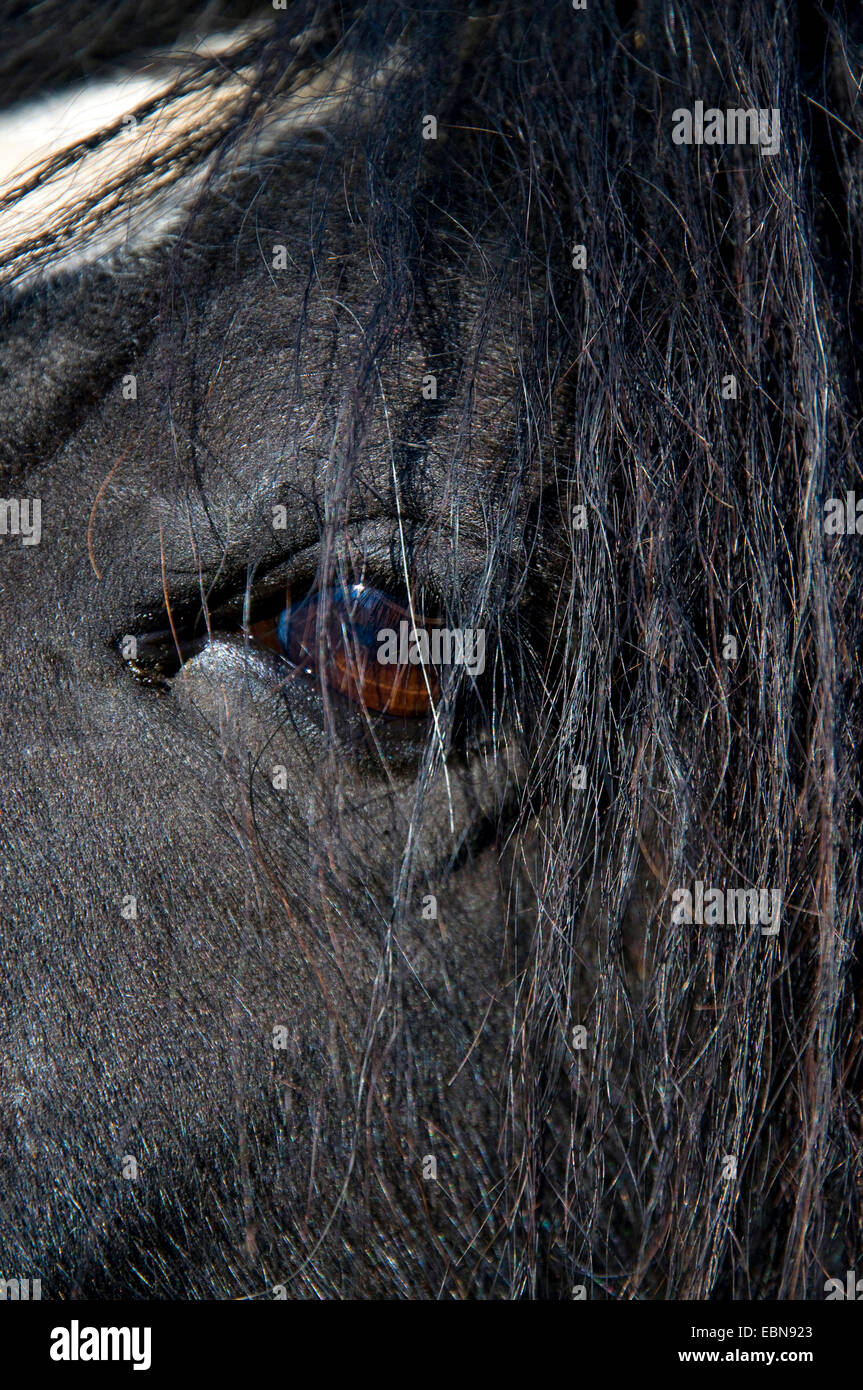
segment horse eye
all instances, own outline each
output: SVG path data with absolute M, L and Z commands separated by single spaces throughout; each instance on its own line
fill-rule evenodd
M 436 623 L 413 622 L 409 610 L 381 590 L 359 583 L 313 592 L 294 604 L 289 593 L 284 610 L 270 618 L 249 624 L 245 630 L 253 641 L 275 653 L 306 674 L 317 675 L 332 689 L 372 712 L 401 717 L 422 717 L 428 714 L 440 688 L 435 666 L 424 654 L 430 650 L 429 636 Z

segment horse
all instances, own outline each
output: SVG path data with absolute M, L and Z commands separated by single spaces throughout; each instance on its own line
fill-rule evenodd
M 3 14 L 0 217 L 0 401 L 2 405 L 0 899 L 0 1275 L 38 1282 L 45 1299 L 815 1299 L 861 1255 L 861 544 L 856 523 L 861 395 L 861 19 L 792 0 L 438 3 L 365 0 L 164 5 L 52 3 Z

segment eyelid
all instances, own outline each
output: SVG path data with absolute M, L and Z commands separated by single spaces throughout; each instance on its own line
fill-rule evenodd
M 202 602 L 203 595 L 211 628 L 225 630 L 229 625 L 245 622 L 269 602 L 274 602 L 279 590 L 298 585 L 310 590 L 318 575 L 321 541 L 317 528 L 309 538 L 259 561 L 233 562 L 229 572 L 226 565 L 203 576 L 190 564 L 186 570 L 168 570 L 171 616 L 169 620 L 162 583 L 158 583 L 151 600 L 112 641 L 118 647 L 127 634 L 149 635 L 172 626 L 190 636 L 208 627 Z M 381 515 L 370 520 L 345 523 L 339 535 L 345 546 L 345 558 L 352 557 L 354 573 L 362 571 L 365 581 L 388 592 L 401 586 L 403 571 L 397 555 L 401 541 L 398 517 Z M 420 576 L 425 596 L 433 598 L 436 610 L 441 608 L 441 595 L 435 585 L 433 572 Z M 423 545 L 416 544 L 417 555 L 423 551 Z

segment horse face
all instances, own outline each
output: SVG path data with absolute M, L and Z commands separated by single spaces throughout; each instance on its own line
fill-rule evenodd
M 7 1041 L 3 1083 L 15 1106 L 5 1182 L 10 1243 L 59 1293 L 125 1291 L 165 1293 L 262 1292 L 270 1278 L 337 1290 L 390 1288 L 392 1276 L 416 1284 L 401 1235 L 438 1195 L 445 1168 L 456 1202 L 503 1176 L 486 1146 L 499 1121 L 514 938 L 504 926 L 514 869 L 498 843 L 501 812 L 519 779 L 518 737 L 454 710 L 469 672 L 442 669 L 437 699 L 400 718 L 335 688 L 311 636 L 308 666 L 294 664 L 253 637 L 258 611 L 273 615 L 309 590 L 326 598 L 348 581 L 409 598 L 418 624 L 432 605 L 475 631 L 488 607 L 489 540 L 505 511 L 518 396 L 509 302 L 492 305 L 474 286 L 489 248 L 428 238 L 421 279 L 385 292 L 363 242 L 359 179 L 310 246 L 322 154 L 316 143 L 266 178 L 248 176 L 198 209 L 184 243 L 116 271 L 89 265 L 21 297 L 8 333 L 42 331 L 30 344 L 49 380 L 34 371 L 20 416 L 51 432 L 50 458 L 31 445 L 17 484 L 41 501 L 40 544 L 3 546 L 12 618 L 2 629 L 6 738 L 2 782 Z M 354 1283 L 341 1252 L 379 1222 L 385 1237 Z M 371 1173 L 387 1170 L 390 1192 L 370 1193 Z M 525 473 L 515 510 L 524 516 L 532 487 Z M 490 639 L 489 666 L 504 671 L 505 652 Z M 432 1252 L 427 1273 L 430 1288 L 444 1267 Z

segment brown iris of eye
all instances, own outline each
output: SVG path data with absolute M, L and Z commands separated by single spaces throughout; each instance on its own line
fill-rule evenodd
M 371 711 L 399 717 L 421 717 L 427 715 L 440 690 L 436 669 L 429 661 L 422 665 L 423 632 L 428 636 L 439 623 L 417 621 L 416 631 L 408 610 L 382 591 L 360 584 L 337 586 L 326 593 L 315 591 L 296 605 L 289 601 L 280 616 L 249 625 L 249 636 L 308 674 L 319 674 L 329 687 Z

